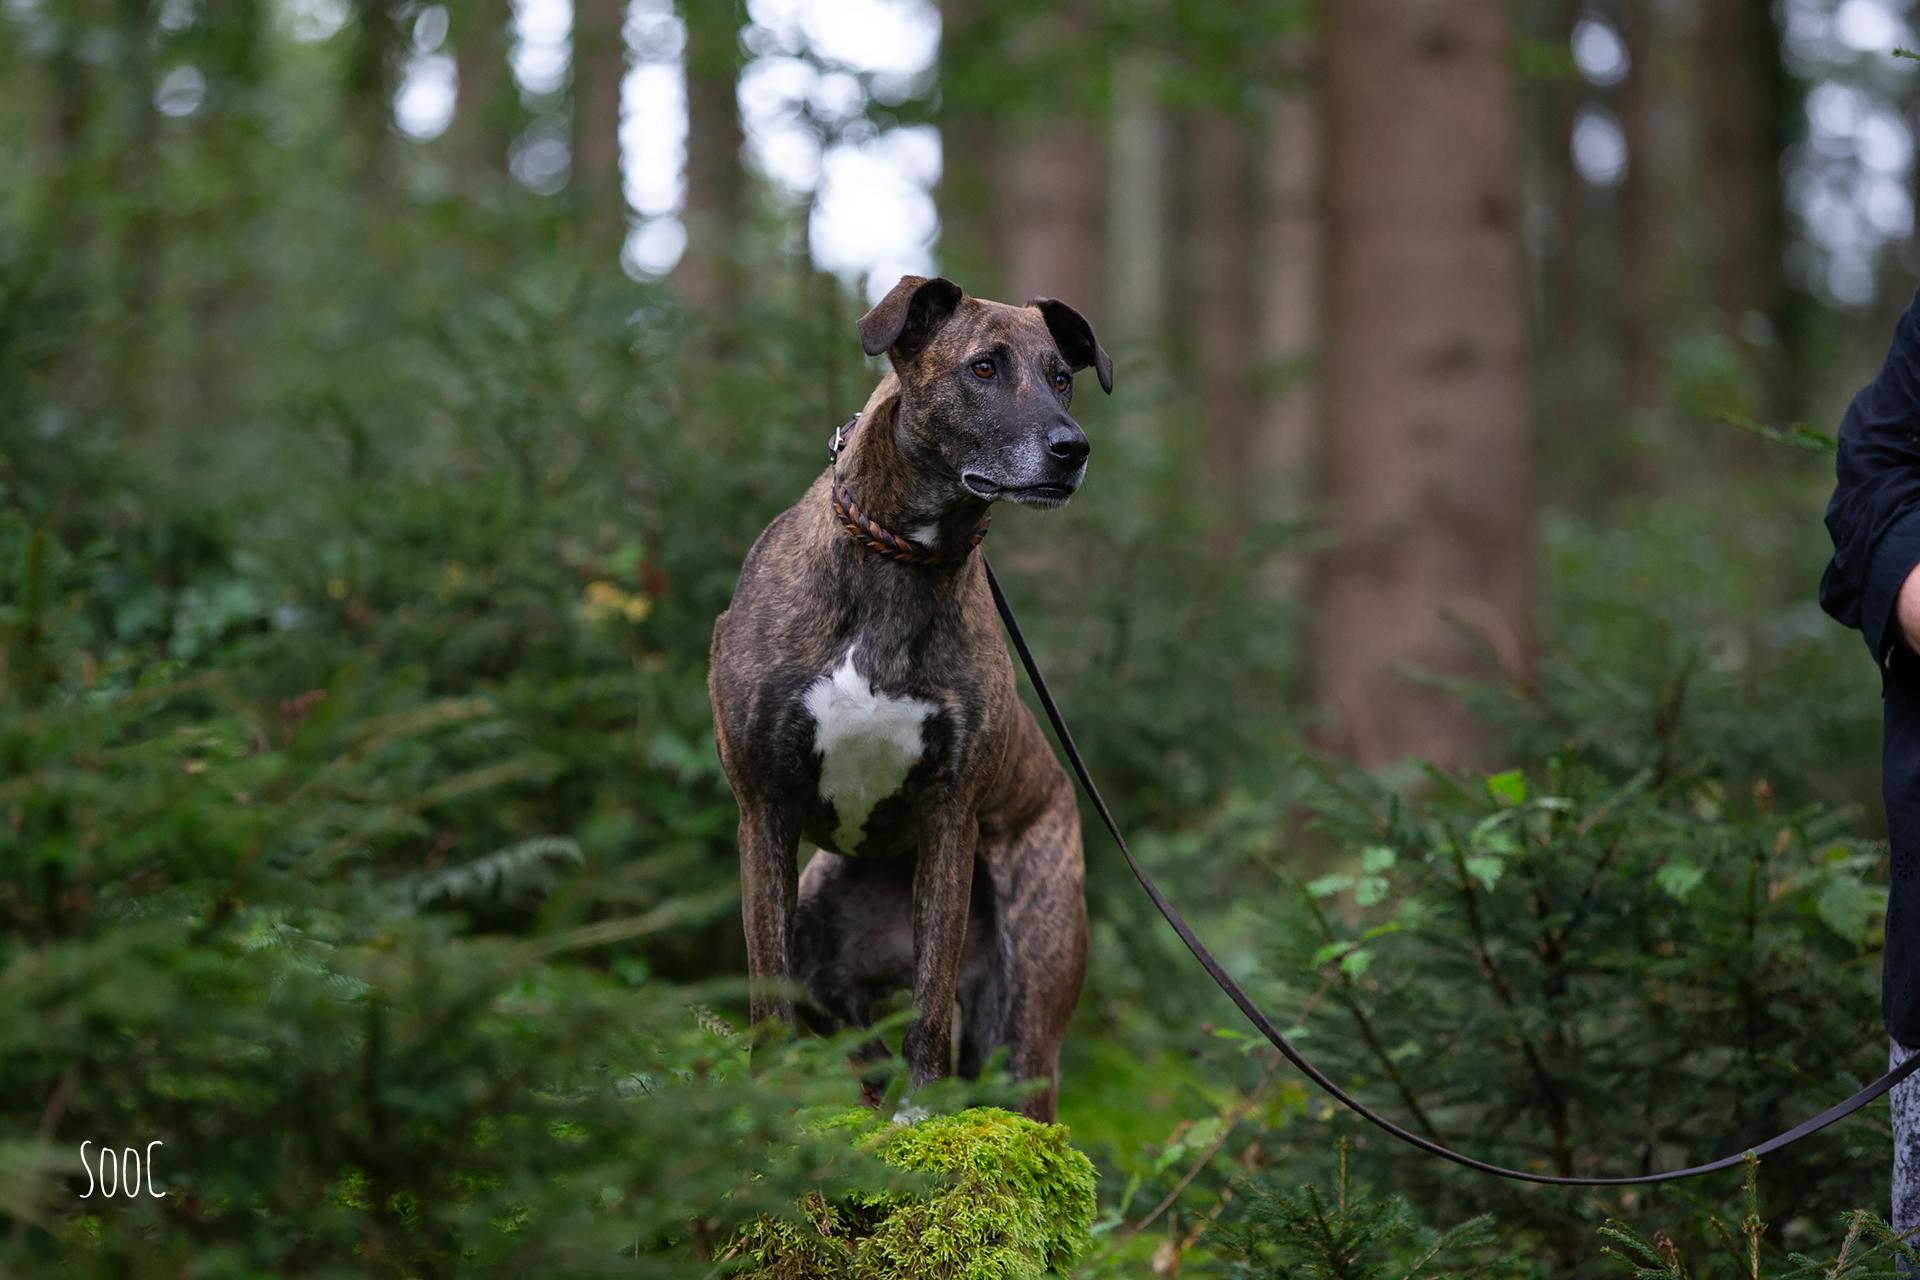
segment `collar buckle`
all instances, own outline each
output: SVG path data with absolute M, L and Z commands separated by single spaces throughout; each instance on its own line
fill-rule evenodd
M 829 460 L 837 463 L 837 459 L 845 447 L 847 434 L 857 423 L 861 415 L 857 411 L 849 420 L 836 428 L 829 442 Z

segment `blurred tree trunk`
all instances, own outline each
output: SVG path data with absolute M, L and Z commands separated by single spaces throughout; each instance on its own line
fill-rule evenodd
M 1000 111 L 999 126 L 1009 135 L 996 156 L 999 205 L 995 224 L 1003 236 L 997 251 L 1004 301 L 1019 304 L 1035 296 L 1051 296 L 1068 302 L 1097 323 L 1105 311 L 1105 241 L 1106 155 L 1104 122 L 1093 117 L 1093 87 L 1078 76 L 1094 76 L 1100 56 L 1099 9 L 1089 0 L 1067 0 L 1022 32 L 1031 49 L 1075 48 L 1089 51 L 1071 75 L 1061 72 L 1047 83 L 1044 111 Z
M 998 225 L 997 186 L 1000 150 L 995 103 L 983 72 L 988 60 L 1002 57 L 996 31 L 982 22 L 982 0 L 943 0 L 939 71 L 941 95 L 938 123 L 942 140 L 942 171 L 938 193 L 940 220 L 939 252 L 942 271 L 975 296 L 1005 298 L 1004 264 L 995 258 L 1006 237 Z
M 154 102 L 156 84 L 150 7 L 147 0 L 118 0 L 115 11 L 120 61 L 115 89 L 120 120 L 115 181 L 117 201 L 124 210 L 117 247 L 117 302 L 112 349 L 112 382 L 124 404 L 137 410 L 149 389 L 145 384 L 155 332 L 153 317 L 162 250 L 160 197 L 157 187 L 158 114 Z
M 1254 370 L 1255 436 L 1253 467 L 1276 498 L 1261 514 L 1286 519 L 1300 519 L 1315 496 L 1312 480 L 1317 434 L 1316 357 L 1320 340 L 1322 232 L 1320 215 L 1321 167 L 1317 90 L 1312 75 L 1303 73 L 1297 83 L 1285 87 L 1273 97 L 1258 155 L 1258 199 L 1249 282 L 1254 291 L 1255 361 Z M 1302 564 L 1290 556 L 1276 565 L 1276 588 L 1291 590 L 1304 585 Z
M 998 187 L 1000 202 L 997 225 L 1003 236 L 999 256 L 1004 300 L 1018 305 L 1035 296 L 1057 297 L 1094 319 L 1104 313 L 1104 143 L 1097 123 L 1083 114 L 1065 114 L 1011 125 L 1014 134 L 1004 149 Z
M 207 36 L 201 63 L 209 88 L 199 118 L 199 137 L 209 177 L 194 214 L 193 234 L 202 264 L 191 285 L 194 326 L 192 392 L 201 415 L 211 422 L 232 409 L 237 370 L 231 357 L 248 301 L 261 284 L 245 245 L 222 241 L 236 229 L 250 226 L 260 206 L 255 160 L 261 140 L 258 99 L 265 76 L 266 20 L 262 0 L 231 0 L 213 12 L 204 12 L 199 20 Z
M 1324 111 L 1329 237 L 1323 396 L 1325 495 L 1341 546 L 1320 565 L 1315 647 L 1317 681 L 1332 741 L 1368 765 L 1413 755 L 1456 764 L 1472 759 L 1482 737 L 1454 700 L 1408 679 L 1409 668 L 1449 677 L 1487 676 L 1483 645 L 1506 666 L 1524 672 L 1530 657 L 1531 496 L 1511 45 L 1506 0 L 1323 0 Z
M 58 42 L 47 57 L 42 82 L 47 180 L 42 187 L 42 202 L 38 216 L 39 230 L 50 239 L 74 245 L 86 239 L 86 203 L 79 196 L 90 157 L 87 146 L 90 128 L 97 117 L 96 89 L 79 54 L 78 23 L 66 22 L 58 30 Z
M 1119 343 L 1157 348 L 1167 337 L 1172 131 L 1161 97 L 1161 66 L 1151 55 L 1122 54 L 1114 67 L 1114 106 L 1109 147 L 1107 277 L 1107 307 L 1103 320 Z
M 1665 220 L 1655 134 L 1657 79 L 1655 68 L 1657 7 L 1651 0 L 1624 0 L 1623 35 L 1629 61 L 1628 76 L 1622 88 L 1620 120 L 1628 154 L 1628 165 L 1622 186 L 1622 269 L 1620 311 L 1624 406 L 1630 416 L 1643 419 L 1657 412 L 1665 401 L 1661 360 L 1665 342 L 1663 287 L 1665 272 L 1660 240 Z
M 453 10 L 449 34 L 457 69 L 456 103 L 448 137 L 457 170 L 471 183 L 483 184 L 504 178 L 517 115 L 517 101 L 508 62 L 508 41 L 512 16 L 510 0 L 469 0 Z
M 584 237 L 594 251 L 618 255 L 629 224 L 621 179 L 619 134 L 622 84 L 627 67 L 624 21 L 626 0 L 575 0 L 572 67 L 573 105 L 572 186 Z
M 1066 47 L 1088 49 L 1088 57 L 1072 64 L 1082 72 L 1097 59 L 1098 9 L 1085 0 L 1072 0 L 1012 26 L 1020 47 L 1008 46 L 1009 23 L 990 24 L 987 0 L 943 0 L 941 254 L 943 265 L 968 292 L 1017 304 L 1039 295 L 1058 297 L 1085 312 L 1098 328 L 1105 307 L 1107 152 L 1104 124 L 1088 108 L 1094 96 L 1085 84 L 1067 75 L 1055 76 L 1045 83 L 1045 111 L 1029 110 L 1027 100 L 1007 100 L 1008 63 L 1047 62 L 1044 51 Z
M 389 0 L 353 0 L 343 85 L 349 165 L 368 194 L 379 194 L 388 183 L 393 139 L 392 114 L 406 32 L 402 28 L 398 7 Z
M 743 140 L 737 100 L 737 84 L 742 65 L 739 37 L 742 19 L 737 0 L 686 0 L 683 10 L 687 27 L 686 64 L 688 127 L 685 212 L 687 248 L 672 277 L 680 295 L 689 306 L 715 316 L 731 310 L 739 301 L 741 273 L 740 252 L 745 223 L 746 184 L 741 155 Z
M 1759 381 L 1761 414 L 1788 415 L 1794 409 L 1793 370 L 1786 343 L 1788 292 L 1784 266 L 1787 232 L 1780 164 L 1785 138 L 1784 72 L 1770 6 L 1753 0 L 1702 0 L 1693 53 L 1694 107 L 1701 126 L 1700 178 L 1712 229 L 1708 250 L 1712 295 L 1725 333 Z
M 1537 122 L 1528 132 L 1535 148 L 1539 167 L 1537 198 L 1547 214 L 1538 244 L 1540 303 L 1537 326 L 1544 363 L 1546 402 L 1568 432 L 1590 434 L 1600 415 L 1594 411 L 1587 356 L 1595 337 L 1585 322 L 1589 312 L 1583 290 L 1578 231 L 1584 219 L 1585 187 L 1572 157 L 1571 137 L 1587 83 L 1576 69 L 1568 65 L 1563 73 L 1534 83 L 1526 98 Z M 1580 12 L 1580 0 L 1559 0 L 1531 11 L 1540 20 L 1533 37 L 1570 54 L 1572 33 Z
M 42 199 L 33 215 L 34 250 L 28 260 L 44 264 L 50 277 L 76 293 L 93 285 L 100 230 L 97 214 L 84 194 L 96 171 L 95 139 L 100 115 L 99 89 L 86 63 L 79 57 L 77 23 L 66 23 L 60 28 L 59 41 L 47 60 L 43 77 L 45 173 Z M 74 342 L 54 352 L 51 374 L 57 400 L 66 413 L 81 414 L 97 399 L 101 389 L 100 364 L 92 343 Z
M 1252 501 L 1259 486 L 1252 470 L 1257 426 L 1252 393 L 1257 360 L 1254 300 L 1256 275 L 1252 218 L 1252 141 L 1247 122 L 1236 113 L 1218 107 L 1199 110 L 1180 123 L 1180 185 L 1186 203 L 1181 251 L 1179 343 L 1190 350 L 1200 414 L 1199 453 L 1205 464 L 1209 503 L 1224 517 L 1219 532 L 1225 543 L 1237 542 L 1252 518 Z

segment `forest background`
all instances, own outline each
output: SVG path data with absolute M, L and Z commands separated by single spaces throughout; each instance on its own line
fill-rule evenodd
M 1236 972 L 1364 1097 L 1454 1146 L 1545 1171 L 1611 1173 L 1725 1154 L 1812 1112 L 1877 1072 L 1882 841 L 1874 664 L 1815 604 L 1833 430 L 1914 289 L 1920 16 L 1897 0 L 1022 0 L 4 0 L 0 20 L 0 1208 L 0 1264 L 19 1275 L 681 1274 L 740 1264 L 739 1224 L 892 1175 L 792 1122 L 795 1106 L 852 1100 L 837 1044 L 798 1042 L 746 1075 L 733 806 L 715 757 L 704 686 L 707 638 L 751 538 L 818 473 L 825 441 L 872 385 L 852 321 L 903 272 L 942 271 L 987 298 L 1063 297 L 1091 318 L 1117 363 L 1116 395 L 1080 397 L 1094 469 L 1068 512 L 1003 514 L 989 544 L 1084 745 L 1145 858 Z M 1094 967 L 1068 1042 L 1060 1116 L 1100 1179 L 1082 1275 L 1285 1275 L 1336 1226 L 1383 1269 L 1483 1212 L 1493 1224 L 1447 1251 L 1461 1275 L 1628 1275 L 1597 1229 L 1616 1217 L 1710 1276 L 1837 1254 L 1886 1192 L 1884 1108 L 1765 1162 L 1750 1215 L 1737 1176 L 1656 1193 L 1568 1193 L 1485 1182 L 1385 1145 L 1275 1066 L 1089 832 Z M 81 1204 L 80 1141 L 164 1142 L 167 1199 Z

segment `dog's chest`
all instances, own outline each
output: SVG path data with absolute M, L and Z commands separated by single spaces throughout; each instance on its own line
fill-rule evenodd
M 851 647 L 836 666 L 809 685 L 802 695 L 803 706 L 813 725 L 813 748 L 819 758 L 818 798 L 832 809 L 831 839 L 837 851 L 850 855 L 860 850 L 870 835 L 868 825 L 877 807 L 901 791 L 910 774 L 929 752 L 929 725 L 941 708 L 932 700 L 884 691 L 861 666 L 858 645 Z

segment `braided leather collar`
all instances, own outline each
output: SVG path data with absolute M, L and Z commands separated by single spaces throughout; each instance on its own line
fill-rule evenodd
M 835 517 L 846 532 L 868 550 L 901 563 L 934 566 L 950 565 L 963 560 L 979 545 L 988 532 L 991 516 L 984 517 L 962 546 L 946 549 L 930 548 L 890 531 L 866 514 L 842 484 L 838 474 L 838 459 L 846 444 L 847 433 L 857 424 L 860 414 L 856 414 L 833 433 L 829 448 L 832 467 L 831 499 Z

